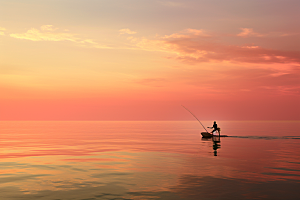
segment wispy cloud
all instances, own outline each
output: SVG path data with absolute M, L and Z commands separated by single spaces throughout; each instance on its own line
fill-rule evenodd
M 11 37 L 19 39 L 22 39 L 34 41 L 67 41 L 78 42 L 79 40 L 79 38 L 75 37 L 75 35 L 67 33 L 58 33 L 46 32 L 42 32 L 36 29 L 32 28 L 25 33 L 15 34 L 10 34 Z
M 2 27 L 0 27 L 0 35 L 5 35 L 4 31 L 6 31 L 6 29 Z
M 238 34 L 237 35 L 237 36 L 244 37 L 260 37 L 265 36 L 265 35 L 257 33 L 258 32 L 254 32 L 252 28 L 241 28 L 242 32 Z
M 135 34 L 138 32 L 132 31 L 129 29 L 122 29 L 118 31 L 120 32 L 118 33 L 123 34 Z
M 85 41 L 75 36 L 75 34 L 66 33 L 62 32 L 52 32 L 55 30 L 52 25 L 44 25 L 40 27 L 41 30 L 40 30 L 33 28 L 29 30 L 25 33 L 18 33 L 10 34 L 11 37 L 19 39 L 22 39 L 34 41 L 65 41 L 80 42 Z
M 170 35 L 166 35 L 162 38 L 167 38 L 165 39 L 172 38 L 185 38 L 202 37 L 209 37 L 211 36 L 207 33 L 205 33 L 205 31 L 201 29 L 202 30 L 192 29 L 186 29 L 182 31 L 179 33 L 175 33 Z
M 251 28 L 241 28 L 242 31 L 235 36 L 246 38 L 257 37 L 265 37 L 263 38 L 270 37 L 281 37 L 296 36 L 300 34 L 296 32 L 285 33 L 281 32 L 272 32 L 264 33 L 264 34 L 256 32 Z
M 186 29 L 185 31 L 180 32 L 150 40 L 146 38 L 130 38 L 131 42 L 141 49 L 151 51 L 161 51 L 178 55 L 175 58 L 184 62 L 192 63 L 215 62 L 224 62 L 247 63 L 289 63 L 291 64 L 295 63 L 300 64 L 300 52 L 296 51 L 288 51 L 265 48 L 255 45 L 247 46 L 249 45 L 232 45 L 220 42 L 220 37 L 206 34 L 203 30 Z M 249 35 L 254 33 L 250 31 Z
M 56 41 L 54 42 L 63 41 L 68 41 L 76 43 L 80 45 L 89 47 L 98 48 L 110 48 L 106 46 L 98 44 L 98 43 L 91 39 L 84 39 L 79 37 L 78 34 L 74 34 L 65 32 L 57 32 L 58 28 L 56 28 L 52 25 L 44 25 L 40 27 L 40 30 L 33 28 L 24 33 L 14 33 L 9 35 L 14 38 L 27 40 L 36 41 Z

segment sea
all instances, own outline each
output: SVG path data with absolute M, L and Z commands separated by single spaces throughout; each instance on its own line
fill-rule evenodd
M 0 200 L 7 200 L 145 200 L 206 200 L 233 199 L 242 200 L 247 199 L 296 200 L 300 199 L 300 121 L 217 121 L 223 135 L 229 135 L 227 137 L 203 139 L 200 133 L 204 131 L 203 127 L 196 121 L 0 121 Z M 205 127 L 212 126 L 213 121 L 202 121 Z

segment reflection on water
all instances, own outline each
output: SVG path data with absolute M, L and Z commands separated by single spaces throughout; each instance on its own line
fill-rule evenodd
M 300 157 L 299 122 L 219 122 L 226 135 L 232 136 L 227 138 L 219 138 L 201 139 L 198 124 L 194 122 L 0 122 L 0 199 L 25 199 L 32 200 L 36 199 L 47 200 L 61 199 L 66 200 L 73 199 L 77 200 L 90 199 L 225 199 L 299 199 L 300 195 L 298 191 L 300 184 Z M 241 128 L 247 127 L 247 131 Z M 208 124 L 212 122 L 202 122 Z
M 221 141 L 213 141 L 214 157 L 215 156 L 217 156 L 217 149 L 219 149 L 221 145 L 218 143 Z
M 213 138 L 201 138 L 202 141 L 207 141 L 212 143 L 212 147 L 214 151 L 213 152 L 214 156 L 217 156 L 217 150 L 221 148 L 221 143 L 220 145 L 221 139 L 221 137 L 215 136 L 211 137 Z

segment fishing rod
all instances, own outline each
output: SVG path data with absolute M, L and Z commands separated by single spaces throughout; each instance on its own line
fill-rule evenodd
M 184 108 L 193 115 L 202 126 L 206 131 L 207 133 L 208 131 L 206 129 L 197 117 L 189 110 L 184 106 L 182 104 L 183 109 Z

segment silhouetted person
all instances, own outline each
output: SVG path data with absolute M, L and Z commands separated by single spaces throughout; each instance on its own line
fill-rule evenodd
M 207 127 L 209 128 L 213 128 L 212 133 L 211 131 L 212 135 L 215 131 L 218 131 L 220 137 L 220 129 L 217 124 L 215 120 L 214 123 L 212 127 Z

